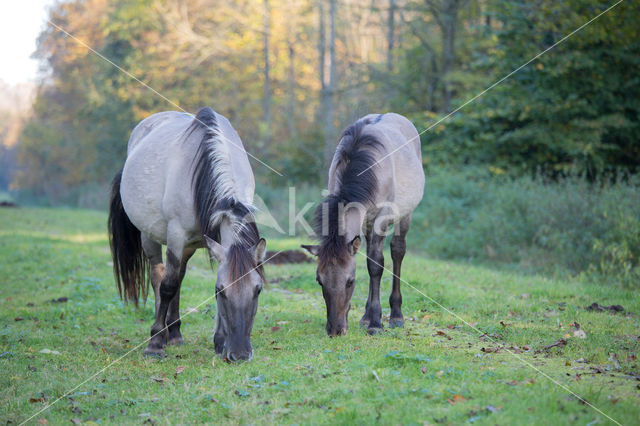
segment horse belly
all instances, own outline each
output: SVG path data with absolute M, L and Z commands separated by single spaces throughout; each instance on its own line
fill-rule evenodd
M 395 171 L 394 188 L 394 200 L 398 213 L 399 218 L 404 217 L 413 212 L 423 198 L 425 179 L 424 172 L 420 163 L 417 158 L 407 155 L 401 166 L 396 165 Z
M 166 157 L 164 158 L 157 153 L 148 152 L 143 146 L 138 146 L 127 159 L 123 172 L 121 187 L 121 196 L 124 209 L 134 226 L 151 239 L 162 244 L 166 244 L 167 234 L 167 221 L 163 214 L 162 204 L 165 190 L 165 179 Z

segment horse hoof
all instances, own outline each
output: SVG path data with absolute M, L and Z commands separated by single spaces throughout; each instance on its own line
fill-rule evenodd
M 367 333 L 370 335 L 376 335 L 381 333 L 384 331 L 382 327 L 370 327 L 367 329 Z
M 182 337 L 181 336 L 177 336 L 169 339 L 167 344 L 170 345 L 180 346 L 184 345 L 184 341 Z
M 163 348 L 153 348 L 147 347 L 144 352 L 144 357 L 162 358 L 166 357 L 166 354 Z
M 389 324 L 390 328 L 403 328 L 404 326 L 404 320 L 401 318 L 392 318 L 389 320 Z
M 359 322 L 360 326 L 363 328 L 368 328 L 370 322 L 369 319 L 362 318 Z

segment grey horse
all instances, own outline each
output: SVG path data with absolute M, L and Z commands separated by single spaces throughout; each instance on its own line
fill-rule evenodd
M 144 355 L 164 356 L 166 344 L 183 344 L 179 311 L 180 288 L 189 260 L 197 248 L 206 247 L 212 261 L 218 261 L 216 289 L 217 315 L 214 343 L 215 351 L 230 361 L 250 359 L 253 353 L 250 335 L 264 278 L 262 268 L 266 247 L 265 239 L 260 238 L 253 214 L 254 176 L 241 140 L 227 119 L 209 108 L 203 108 L 194 116 L 174 111 L 157 113 L 141 121 L 134 129 L 129 140 L 126 163 L 113 181 L 108 225 L 116 281 L 120 295 L 137 304 L 140 297 L 146 296 L 149 278 L 155 294 L 155 319 Z M 162 245 L 166 245 L 166 261 L 162 257 Z
M 401 327 L 404 323 L 400 285 L 401 266 L 406 250 L 405 238 L 409 229 L 413 211 L 422 199 L 425 181 L 421 157 L 420 140 L 414 126 L 406 117 L 393 113 L 366 115 L 345 130 L 341 137 L 329 171 L 328 196 L 317 208 L 315 214 L 315 232 L 320 238 L 320 245 L 302 245 L 318 259 L 316 279 L 321 286 L 327 309 L 326 331 L 331 336 L 346 334 L 348 326 L 347 318 L 355 281 L 356 255 L 361 245 L 360 234 L 364 233 L 367 244 L 367 266 L 370 278 L 369 291 L 365 312 L 360 322 L 372 334 L 382 330 L 379 282 L 384 268 L 383 246 L 389 226 L 393 224 L 394 232 L 391 241 L 391 255 L 393 262 L 393 285 L 389 301 L 391 309 L 390 327 Z

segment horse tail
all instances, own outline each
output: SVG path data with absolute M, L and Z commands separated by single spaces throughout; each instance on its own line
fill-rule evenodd
M 126 213 L 122 204 L 120 189 L 122 174 L 122 169 L 113 179 L 111 192 L 108 225 L 108 229 L 115 279 L 120 297 L 124 298 L 125 302 L 132 301 L 137 307 L 140 296 L 145 300 L 149 289 L 148 273 L 148 260 L 143 251 L 140 231 L 132 223 Z

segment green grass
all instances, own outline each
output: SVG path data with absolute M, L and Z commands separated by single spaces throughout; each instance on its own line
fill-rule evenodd
M 530 364 L 624 425 L 640 422 L 640 367 L 635 357 L 640 351 L 640 302 L 636 291 L 575 281 L 561 281 L 461 263 L 428 259 L 411 253 L 406 257 L 403 278 L 464 320 L 491 336 L 489 340 L 409 287 L 403 286 L 405 329 L 386 330 L 382 335 L 370 337 L 356 325 L 364 309 L 368 283 L 364 258 L 360 258 L 348 336 L 330 339 L 324 333 L 324 305 L 311 264 L 266 267 L 267 280 L 252 333 L 254 361 L 231 366 L 215 356 L 212 343 L 215 310 L 214 277 L 204 253 L 194 256 L 183 284 L 182 300 L 184 347 L 169 347 L 164 360 L 145 359 L 142 353 L 152 320 L 152 301 L 138 311 L 118 300 L 111 271 L 104 212 L 40 209 L 1 209 L 0 216 L 0 422 L 21 422 L 72 389 L 71 393 L 32 420 L 46 419 L 50 424 L 68 423 L 73 419 L 103 423 L 141 423 L 149 419 L 162 423 L 375 423 L 432 424 L 436 423 L 521 424 L 609 423 L 606 418 L 524 363 Z M 592 303 L 623 305 L 630 315 L 588 312 L 583 307 Z M 566 346 L 545 351 L 543 347 L 574 331 L 573 322 L 578 322 L 586 333 L 586 339 L 570 336 Z M 270 240 L 269 249 L 296 248 L 299 239 Z M 388 314 L 389 273 L 383 277 L 383 314 Z M 530 348 L 514 356 L 504 348 Z M 67 303 L 50 302 L 67 296 Z M 101 372 L 104 367 L 123 357 L 120 361 Z M 60 353 L 43 353 L 44 348 Z

